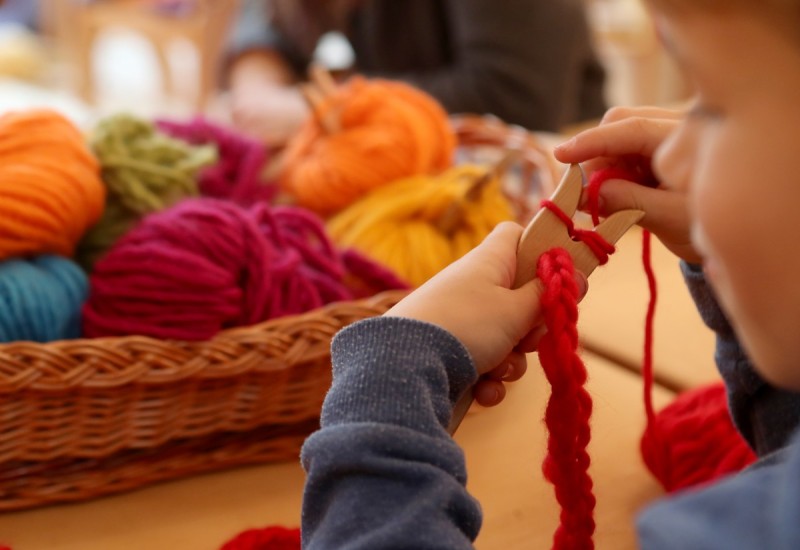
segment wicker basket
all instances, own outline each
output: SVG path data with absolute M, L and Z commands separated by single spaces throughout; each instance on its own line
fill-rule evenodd
M 330 383 L 329 341 L 338 330 L 357 320 L 382 314 L 406 293 L 395 290 L 357 301 L 335 303 L 304 314 L 272 320 L 257 325 L 228 330 L 207 342 L 176 342 L 136 336 L 116 338 L 71 340 L 42 344 L 19 342 L 0 345 L 0 418 L 4 419 L 0 439 L 0 510 L 8 511 L 58 502 L 84 500 L 188 475 L 239 465 L 291 459 L 295 461 L 304 438 L 317 427 L 322 401 Z M 487 117 L 456 117 L 452 121 L 460 137 L 462 154 L 500 154 L 511 147 L 523 153 L 510 195 L 515 197 L 521 222 L 531 214 L 531 202 L 552 189 L 556 171 L 532 134 Z

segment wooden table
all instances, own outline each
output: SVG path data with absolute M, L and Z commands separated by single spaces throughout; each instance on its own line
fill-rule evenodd
M 583 344 L 586 348 L 631 370 L 640 371 L 643 351 L 644 326 L 649 294 L 641 257 L 641 231 L 635 227 L 618 242 L 616 252 L 605 266 L 601 266 L 591 277 L 590 290 L 581 305 L 579 330 Z M 659 383 L 674 390 L 688 389 L 720 379 L 713 360 L 714 346 L 714 334 L 702 322 L 682 278 L 678 260 L 653 236 L 652 260 L 658 287 L 658 298 L 654 331 L 654 372 Z
M 527 376 L 510 389 L 505 406 L 470 413 L 455 437 L 467 453 L 470 492 L 481 501 L 484 511 L 484 525 L 476 544 L 477 549 L 550 549 L 559 510 L 550 484 L 543 479 L 540 466 L 545 455 L 546 436 L 542 421 L 550 390 L 538 364 L 533 360 Z M 642 464 L 638 448 L 640 436 L 644 427 L 644 416 L 640 377 L 590 353 L 583 353 L 584 360 L 590 373 L 588 388 L 594 403 L 592 423 L 593 435 L 589 450 L 592 459 L 591 474 L 595 484 L 597 529 L 595 540 L 597 549 L 626 550 L 636 548 L 632 521 L 639 509 L 661 495 L 661 489 Z M 656 403 L 663 405 L 674 396 L 671 392 L 658 387 L 655 392 Z
M 298 463 L 285 463 L 238 469 L 177 481 L 91 502 L 57 506 L 0 515 L 0 543 L 10 544 L 14 550 L 170 550 L 174 549 L 213 550 L 244 529 L 272 525 L 299 526 L 304 475 Z M 549 388 L 534 358 L 528 375 L 511 388 L 504 406 L 470 411 L 456 436 L 467 455 L 470 491 L 482 502 L 485 514 L 484 526 L 476 545 L 478 549 L 548 549 L 557 521 L 558 508 L 551 487 L 543 478 L 540 467 L 546 446 L 542 420 Z M 597 501 L 597 549 L 622 550 L 635 548 L 632 521 L 637 510 L 660 495 L 660 489 L 639 460 L 638 443 L 643 426 L 643 415 L 640 379 L 634 374 L 588 352 L 584 356 L 591 378 L 588 388 L 594 399 L 593 440 L 590 449 Z M 673 396 L 669 391 L 657 389 L 656 401 L 663 404 Z

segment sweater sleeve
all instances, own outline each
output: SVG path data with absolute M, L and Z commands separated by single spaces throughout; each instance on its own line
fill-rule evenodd
M 757 373 L 737 337 L 704 277 L 700 267 L 683 263 L 682 270 L 691 294 L 705 323 L 716 333 L 716 345 L 715 360 L 727 388 L 730 409 L 735 425 L 759 456 L 765 456 L 778 450 L 786 445 L 789 437 L 800 424 L 800 395 L 773 387 Z
M 341 331 L 332 341 L 333 382 L 323 405 L 320 430 L 310 436 L 304 444 L 301 457 L 307 476 L 304 496 L 302 526 L 304 549 L 471 548 L 482 522 L 479 504 L 466 491 L 465 457 L 446 430 L 454 403 L 478 378 L 467 350 L 450 334 L 436 326 L 403 318 L 379 317 L 358 322 Z
M 432 71 L 390 76 L 404 79 L 433 95 L 452 113 L 491 113 L 506 121 L 536 130 L 558 131 L 566 124 L 601 116 L 606 108 L 603 96 L 604 72 L 595 55 L 583 2 L 574 0 L 545 1 L 513 0 L 494 2 L 483 0 L 449 0 L 445 3 L 447 17 L 450 23 L 452 64 Z
M 758 375 L 740 344 L 732 327 L 718 303 L 699 266 L 683 263 L 682 272 L 704 321 L 717 334 L 716 361 L 727 387 L 732 415 L 737 427 L 762 458 L 751 467 L 716 483 L 684 491 L 665 498 L 648 507 L 637 519 L 638 543 L 643 550 L 696 549 L 744 550 L 754 548 L 787 549 L 800 547 L 800 524 L 797 520 L 800 509 L 800 494 L 797 490 L 797 480 L 800 475 L 800 434 L 796 433 L 800 396 L 773 388 Z
M 652 505 L 638 517 L 637 526 L 640 548 L 644 550 L 710 550 L 789 549 L 800 548 L 800 524 L 797 520 L 800 510 L 800 493 L 797 489 L 800 472 L 800 441 L 796 438 L 782 451 L 780 459 L 759 467 L 754 467 L 709 486 L 683 492 Z

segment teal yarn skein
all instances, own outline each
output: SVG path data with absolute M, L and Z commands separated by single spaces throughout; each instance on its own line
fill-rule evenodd
M 73 261 L 55 255 L 44 255 L 28 259 L 13 258 L 0 263 L 0 342 L 31 341 L 43 343 L 57 340 L 77 338 L 81 336 L 81 312 L 89 291 L 88 278 L 83 270 Z

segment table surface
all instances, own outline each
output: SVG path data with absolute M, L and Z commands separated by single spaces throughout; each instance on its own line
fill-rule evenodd
M 611 257 L 608 264 L 597 269 L 590 279 L 590 289 L 581 305 L 579 330 L 583 345 L 588 349 L 632 370 L 640 371 L 643 352 L 645 318 L 649 299 L 648 285 L 642 262 L 642 232 L 635 227 L 618 242 L 616 252 Z M 654 327 L 654 372 L 659 383 L 674 390 L 688 389 L 721 379 L 713 361 L 714 345 L 714 334 L 701 320 L 681 275 L 678 259 L 653 236 L 652 243 L 652 264 L 656 276 L 658 297 Z
M 128 493 L 84 503 L 54 506 L 0 515 L 0 543 L 10 544 L 14 550 L 186 549 L 213 550 L 244 529 L 271 525 L 298 526 L 304 476 L 298 463 L 292 462 L 236 469 L 157 485 Z M 466 452 L 469 476 L 468 489 L 481 501 L 485 515 L 483 529 L 475 545 L 479 549 L 549 549 L 559 510 L 551 487 L 543 478 L 540 468 L 546 441 L 542 420 L 549 389 L 536 360 L 532 356 L 529 374 L 511 387 L 505 403 L 497 408 L 471 410 L 455 437 Z M 632 521 L 637 511 L 662 493 L 641 462 L 637 445 L 644 425 L 640 377 L 586 351 L 583 358 L 591 374 L 588 389 L 594 399 L 593 438 L 590 449 L 596 498 L 597 548 L 618 550 L 635 549 Z M 656 403 L 665 404 L 673 393 L 657 387 Z

